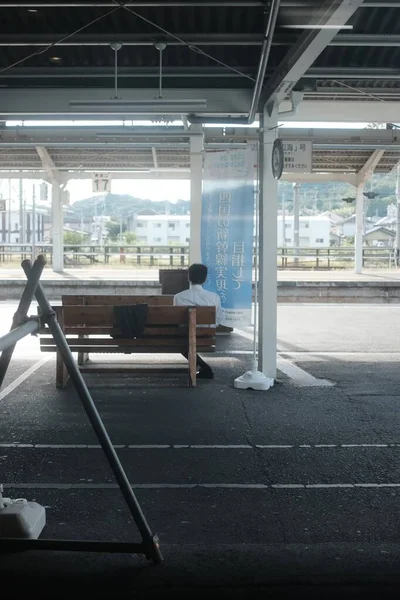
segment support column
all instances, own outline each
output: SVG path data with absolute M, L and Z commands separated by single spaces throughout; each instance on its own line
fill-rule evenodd
M 296 265 L 299 261 L 299 254 L 298 249 L 300 245 L 300 225 L 299 216 L 300 194 L 300 184 L 294 182 L 293 187 L 293 216 L 294 214 L 293 223 L 293 237 L 294 257 L 294 261 Z
M 277 130 L 277 107 L 274 103 L 265 107 L 261 116 L 260 158 L 259 163 L 260 193 L 259 244 L 260 263 L 259 276 L 259 336 L 258 340 L 259 370 L 268 377 L 276 378 L 277 358 L 277 244 L 278 182 L 272 175 L 272 150 Z
M 63 257 L 64 251 L 63 228 L 63 215 L 62 192 L 59 182 L 53 180 L 52 185 L 52 242 L 53 246 L 52 263 L 53 272 L 62 272 L 64 267 L 64 262 Z
M 202 203 L 202 177 L 204 141 L 204 137 L 202 131 L 202 126 L 199 124 L 191 124 L 190 131 L 199 135 L 190 136 L 190 243 L 189 256 L 190 264 L 198 262 L 201 262 L 201 225 Z
M 400 166 L 397 164 L 396 194 L 396 198 L 397 202 L 396 207 L 396 229 L 395 250 L 396 254 L 395 261 L 397 267 L 399 266 L 400 248 Z
M 356 211 L 355 234 L 355 273 L 360 274 L 362 273 L 363 263 L 363 251 L 364 217 L 364 183 L 363 181 L 357 184 L 356 191 Z
M 25 241 L 24 215 L 23 194 L 23 181 L 22 176 L 19 181 L 19 243 L 24 245 Z

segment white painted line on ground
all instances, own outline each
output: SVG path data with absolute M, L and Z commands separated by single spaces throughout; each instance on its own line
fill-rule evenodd
M 243 449 L 243 448 L 247 449 L 251 449 L 254 447 L 253 446 L 246 444 L 242 444 L 244 445 L 190 445 L 190 448 L 195 449 L 208 449 L 206 448 L 215 449 Z
M 323 379 L 319 379 L 299 367 L 287 359 L 278 356 L 277 363 L 277 368 L 283 373 L 295 382 L 298 386 L 303 387 L 331 387 L 335 384 L 327 380 Z
M 287 359 L 286 359 L 278 355 L 277 364 L 277 369 L 294 381 L 299 387 L 333 387 L 333 383 L 324 379 L 319 379 L 299 367 Z M 254 335 L 241 329 L 236 329 L 235 332 L 246 339 L 253 341 Z
M 269 450 L 278 449 L 292 449 L 296 450 L 309 449 L 353 449 L 376 448 L 400 448 L 400 444 L 393 443 L 389 444 L 372 444 L 314 444 L 316 445 L 304 444 L 297 445 L 291 444 L 257 444 L 253 445 L 247 444 L 181 444 L 177 445 L 171 444 L 124 444 L 119 444 L 113 445 L 115 449 L 145 450 L 160 449 L 167 449 L 171 450 L 184 449 L 200 450 L 215 449 L 230 449 L 234 450 L 241 449 L 248 449 L 252 450 L 257 449 Z M 19 449 L 37 449 L 41 450 L 56 449 L 66 449 L 70 450 L 79 449 L 101 449 L 101 445 L 71 444 L 25 444 L 17 442 L 11 442 L 9 443 L 0 443 L 0 448 L 8 449 L 12 448 Z
M 235 333 L 248 340 L 253 342 L 254 338 L 254 337 L 253 333 L 251 333 L 247 332 L 242 329 L 235 329 Z
M 289 448 L 293 448 L 296 446 L 290 445 L 257 445 L 254 447 L 262 449 L 278 449 Z
M 253 351 L 246 351 L 236 350 L 238 351 L 232 350 L 224 350 L 226 351 L 221 350 L 219 351 L 217 351 L 213 354 L 226 355 L 252 355 L 253 353 Z
M 50 360 L 50 356 L 49 356 L 42 359 L 37 362 L 26 371 L 18 377 L 2 391 L 0 393 L 0 400 L 2 400 L 11 393 L 17 388 L 27 379 L 34 373 L 39 369 L 49 360 Z
M 128 448 L 133 449 L 166 449 L 170 448 L 170 445 L 129 445 Z M 125 446 L 120 446 L 123 447 Z
M 321 351 L 317 350 L 311 351 L 298 351 L 287 350 L 283 351 L 280 351 L 284 354 L 291 356 L 303 356 L 307 357 L 316 355 L 330 358 L 330 357 L 334 356 L 341 357 L 352 357 L 356 355 L 362 355 L 371 356 L 371 358 L 375 356 L 390 357 L 399 357 L 400 352 L 392 351 L 361 351 L 357 350 L 351 351 Z
M 400 488 L 400 483 L 334 483 L 328 484 L 324 483 L 310 484 L 289 483 L 279 484 L 243 483 L 144 483 L 142 484 L 131 484 L 132 489 L 225 489 L 264 490 L 272 489 L 279 490 L 290 490 L 299 489 L 308 491 L 315 490 L 359 489 L 366 488 L 371 489 Z M 106 490 L 115 490 L 120 488 L 116 483 L 33 483 L 8 483 L 3 486 L 7 489 L 47 489 L 68 490 L 72 489 L 83 490 L 101 489 Z

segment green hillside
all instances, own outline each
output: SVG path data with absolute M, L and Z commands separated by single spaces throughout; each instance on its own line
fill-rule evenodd
M 167 213 L 174 215 L 188 214 L 190 210 L 190 202 L 183 200 L 179 200 L 173 203 L 165 201 L 158 202 L 147 199 L 141 199 L 129 194 L 118 194 L 108 193 L 87 198 L 76 202 L 69 207 L 69 215 L 75 213 L 76 218 L 92 218 L 95 214 L 120 218 L 126 218 L 134 213 L 144 210 L 153 210 L 161 214 Z M 343 202 L 343 198 L 355 197 L 355 188 L 349 184 L 338 182 L 325 182 L 321 183 L 306 183 L 301 185 L 300 196 L 300 214 L 315 214 L 330 210 L 345 216 L 354 212 L 354 205 Z M 366 200 L 367 216 L 385 216 L 388 205 L 396 202 L 396 173 L 390 174 L 376 174 L 366 185 L 366 191 L 374 191 L 380 195 L 373 200 Z M 280 180 L 278 191 L 278 202 L 280 210 L 284 200 L 286 211 L 290 214 L 293 209 L 293 184 Z

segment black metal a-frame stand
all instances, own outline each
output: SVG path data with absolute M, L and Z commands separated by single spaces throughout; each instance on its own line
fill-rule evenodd
M 46 550 L 143 554 L 155 564 L 162 563 L 162 557 L 157 536 L 153 535 L 114 448 L 88 389 L 76 364 L 55 314 L 44 292 L 39 280 L 46 262 L 41 254 L 33 264 L 28 260 L 22 261 L 22 267 L 27 277 L 27 281 L 17 311 L 14 316 L 11 331 L 0 339 L 0 387 L 4 379 L 17 341 L 28 335 L 37 332 L 45 323 L 49 327 L 73 383 L 118 484 L 126 503 L 142 537 L 141 543 L 125 543 L 102 541 L 44 540 L 0 538 L 0 552 L 10 552 L 30 550 Z M 41 311 L 41 317 L 27 318 L 27 312 L 35 295 Z

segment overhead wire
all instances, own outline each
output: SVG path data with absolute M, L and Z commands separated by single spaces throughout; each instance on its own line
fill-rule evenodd
M 254 82 L 255 78 L 224 62 L 218 59 L 212 55 L 206 52 L 196 45 L 188 43 L 183 39 L 175 34 L 172 33 L 166 29 L 137 12 L 130 7 L 125 5 L 125 3 L 118 0 L 112 0 L 119 7 L 129 12 L 139 19 L 154 27 L 166 35 L 177 41 L 191 50 L 196 53 L 202 55 L 223 67 L 237 74 Z
M 334 79 L 333 82 L 343 87 L 345 87 L 353 91 L 355 91 L 361 94 L 369 97 L 375 100 L 377 100 L 381 102 L 385 102 L 385 99 L 382 98 L 374 94 L 372 94 L 361 89 L 350 85 L 339 80 Z
M 7 66 L 0 69 L 0 75 L 15 67 L 20 65 L 32 58 L 40 55 L 44 53 L 83 31 L 92 25 L 98 22 L 108 16 L 120 10 L 120 6 L 114 8 L 100 16 L 94 19 L 85 25 L 79 28 L 73 32 L 48 45 L 47 45 L 42 48 Z

